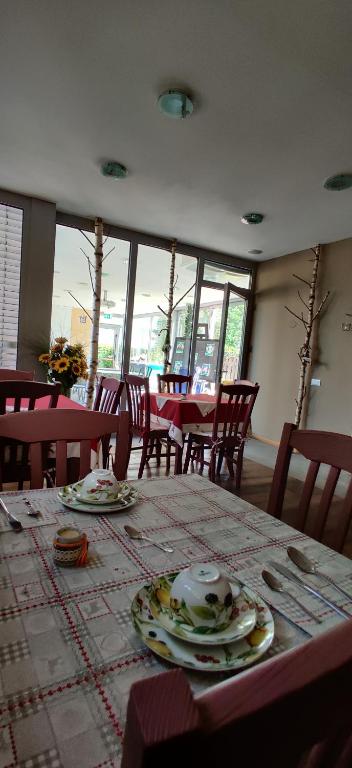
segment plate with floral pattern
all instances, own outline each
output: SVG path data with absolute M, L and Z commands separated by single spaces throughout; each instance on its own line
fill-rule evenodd
M 178 574 L 176 572 L 156 578 L 153 583 L 154 589 L 150 596 L 150 610 L 154 617 L 167 632 L 183 640 L 201 645 L 217 645 L 234 641 L 249 634 L 256 624 L 256 609 L 252 596 L 236 583 L 231 584 L 233 599 L 233 607 L 231 621 L 229 625 L 220 626 L 216 631 L 208 626 L 195 626 L 187 622 L 188 616 L 187 606 L 183 603 L 176 606 L 172 605 L 173 601 L 170 595 L 172 584 Z M 205 619 L 212 619 L 216 609 L 216 595 L 210 593 L 206 596 L 207 606 L 199 606 L 198 610 Z
M 257 661 L 269 649 L 274 637 L 274 620 L 268 607 L 260 597 L 246 587 L 246 592 L 252 599 L 256 607 L 256 624 L 250 633 L 245 637 L 233 642 L 220 645 L 202 646 L 183 641 L 168 633 L 154 616 L 151 611 L 150 602 L 154 587 L 152 583 L 141 588 L 134 598 L 131 605 L 132 618 L 135 629 L 149 649 L 162 658 L 176 665 L 195 670 L 202 670 L 209 672 L 235 671 L 246 667 Z
M 78 512 L 82 512 L 98 514 L 105 514 L 109 512 L 117 512 L 122 511 L 135 504 L 138 499 L 139 495 L 137 490 L 126 483 L 121 483 L 122 488 L 118 498 L 114 501 L 109 501 L 103 504 L 99 504 L 92 502 L 88 502 L 80 501 L 77 495 L 81 487 L 82 481 L 71 485 L 65 486 L 59 490 L 58 497 L 62 504 L 67 507 Z

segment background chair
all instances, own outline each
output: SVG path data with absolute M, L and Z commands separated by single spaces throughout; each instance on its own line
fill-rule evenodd
M 131 431 L 133 436 L 138 436 L 142 442 L 142 445 L 131 446 L 131 450 L 142 450 L 142 454 L 138 474 L 138 478 L 142 477 L 146 462 L 155 457 L 157 461 L 157 466 L 160 466 L 161 457 L 165 456 L 168 462 L 170 462 L 170 453 L 167 445 L 166 453 L 161 452 L 162 445 L 161 438 L 168 440 L 168 429 L 159 425 L 155 417 L 151 416 L 150 407 L 149 379 L 129 374 L 125 374 L 125 379 L 128 407 L 131 419 Z M 155 445 L 155 454 L 153 452 Z M 166 468 L 169 469 L 168 463 Z
M 211 434 L 203 433 L 191 433 L 188 437 L 188 443 L 184 468 L 184 473 L 188 471 L 190 461 L 200 461 L 202 471 L 205 463 L 209 468 L 209 479 L 215 483 L 216 475 L 220 473 L 224 457 L 226 459 L 230 476 L 234 477 L 234 466 L 237 470 L 235 479 L 236 489 L 240 489 L 245 441 L 252 412 L 259 389 L 259 384 L 249 385 L 236 384 L 226 386 L 220 383 L 214 417 L 213 429 Z M 210 450 L 210 456 L 209 461 L 205 460 L 204 453 L 206 448 Z M 227 402 L 223 402 L 223 396 L 227 396 Z
M 0 381 L 9 380 L 21 380 L 32 381 L 34 377 L 34 373 L 31 371 L 23 371 L 14 369 L 10 369 L 0 368 Z
M 314 430 L 298 430 L 294 424 L 286 423 L 283 429 L 272 482 L 268 505 L 267 512 L 277 518 L 281 518 L 290 462 L 293 450 L 297 451 L 310 461 L 298 506 L 296 517 L 293 526 L 304 532 L 307 526 L 313 493 L 317 477 L 321 464 L 331 466 L 326 481 L 320 500 L 313 527 L 308 533 L 318 541 L 322 540 L 328 521 L 329 513 L 338 480 L 342 469 L 352 475 L 352 437 L 346 435 Z M 330 545 L 338 551 L 342 551 L 348 531 L 352 514 L 352 477 L 335 526 L 334 539 Z
M 192 376 L 176 374 L 169 373 L 171 374 L 157 374 L 158 388 L 158 392 L 161 393 L 165 392 L 170 393 L 190 393 L 192 388 Z
M 204 768 L 244 764 L 252 768 L 349 768 L 352 764 L 352 621 L 345 621 L 332 630 L 290 651 L 263 662 L 242 676 L 229 679 L 194 698 L 186 676 L 182 670 L 169 671 L 140 681 L 132 686 L 128 705 L 122 768 L 176 768 L 195 764 Z
M 123 480 L 126 476 L 129 457 L 129 415 L 125 410 L 118 415 L 114 415 L 81 410 L 63 410 L 42 410 L 8 414 L 0 416 L 0 442 L 11 439 L 20 442 L 29 446 L 30 463 L 30 478 L 31 488 L 41 488 L 43 484 L 43 474 L 46 468 L 46 461 L 48 445 L 55 444 L 55 463 L 56 485 L 61 486 L 68 483 L 67 450 L 68 443 L 80 443 L 80 454 L 77 480 L 88 474 L 90 470 L 92 442 L 115 433 L 117 434 L 115 456 L 113 464 L 113 471 L 118 480 Z
M 61 389 L 60 384 L 49 384 L 25 380 L 8 380 L 0 381 L 0 414 L 23 411 L 31 411 L 35 408 L 37 400 L 43 397 L 50 397 L 48 406 L 49 410 L 56 408 Z M 21 446 L 13 440 L 7 445 L 3 439 L 0 443 L 0 489 L 3 483 L 16 483 L 19 489 L 23 489 L 23 482 L 29 479 L 28 452 L 28 446 L 24 445 Z
M 124 386 L 124 382 L 120 380 L 107 377 L 100 377 L 96 391 L 96 395 L 93 407 L 93 410 L 102 413 L 116 414 L 118 411 Z M 109 464 L 110 442 L 110 436 L 105 436 L 102 440 L 102 463 L 104 468 L 107 468 Z

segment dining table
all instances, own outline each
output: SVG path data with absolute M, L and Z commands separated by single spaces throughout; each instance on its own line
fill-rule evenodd
M 175 469 L 176 474 L 182 473 L 182 456 L 185 436 L 190 433 L 211 433 L 213 426 L 217 402 L 217 395 L 205 394 L 150 393 L 150 409 L 153 421 L 168 429 L 168 435 L 176 446 Z M 220 427 L 226 417 L 227 407 L 227 397 L 225 394 L 220 405 L 219 418 Z M 240 422 L 244 420 L 249 405 L 245 403 L 237 406 L 240 410 Z M 144 400 L 142 400 L 142 409 L 144 406 Z
M 81 513 L 65 508 L 59 500 L 57 488 L 1 494 L 9 511 L 21 521 L 24 529 L 18 534 L 11 529 L 4 514 L 0 511 L 0 659 L 0 766 L 8 768 L 76 768 L 77 764 L 87 768 L 118 767 L 120 763 L 129 690 L 134 682 L 170 668 L 170 662 L 145 644 L 132 623 L 131 603 L 140 589 L 156 578 L 198 562 L 215 564 L 232 579 L 255 591 L 270 607 L 274 624 L 274 640 L 259 662 L 306 642 L 344 619 L 322 602 L 291 584 L 292 593 L 320 618 L 321 624 L 314 621 L 286 595 L 270 591 L 260 575 L 272 558 L 297 570 L 287 557 L 287 547 L 294 544 L 319 563 L 319 568 L 346 590 L 345 598 L 328 582 L 319 589 L 352 616 L 352 564 L 349 560 L 197 474 L 131 481 L 138 494 L 135 505 L 115 513 Z M 88 559 L 84 566 L 61 567 L 54 560 L 53 540 L 58 529 L 66 525 L 78 527 L 89 538 Z M 200 654 L 199 668 L 186 671 L 194 691 L 199 692 L 229 677 L 229 672 L 209 672 L 202 669 L 204 656 Z M 171 546 L 173 553 L 163 552 L 151 542 L 131 540 L 123 529 L 127 523 L 141 530 L 153 540 Z M 38 517 L 27 516 L 26 498 L 39 513 Z M 317 576 L 304 574 L 306 583 L 317 586 Z

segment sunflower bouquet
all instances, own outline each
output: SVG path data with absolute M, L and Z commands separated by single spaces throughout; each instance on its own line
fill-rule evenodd
M 38 358 L 39 362 L 47 368 L 48 380 L 51 382 L 57 381 L 61 383 L 61 389 L 63 394 L 67 393 L 79 378 L 88 379 L 88 374 L 87 359 L 81 344 L 70 345 L 65 337 L 57 337 L 55 340 L 48 353 L 41 354 Z

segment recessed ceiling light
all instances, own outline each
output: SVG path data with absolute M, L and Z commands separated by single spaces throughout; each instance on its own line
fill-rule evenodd
M 178 119 L 184 119 L 192 114 L 194 107 L 192 100 L 187 94 L 180 90 L 173 89 L 163 92 L 158 99 L 158 104 L 160 111 L 170 117 Z
M 128 174 L 128 171 L 126 167 L 120 163 L 116 161 L 109 160 L 105 162 L 101 165 L 101 171 L 102 175 L 118 180 L 126 178 Z
M 264 215 L 260 213 L 254 212 L 250 212 L 245 214 L 241 217 L 241 222 L 245 224 L 259 224 L 263 221 Z
M 324 183 L 324 188 L 330 191 L 341 191 L 352 187 L 352 173 L 347 173 L 345 174 L 339 174 L 329 177 Z
M 88 282 L 86 282 L 78 281 L 77 283 L 78 285 L 87 286 L 88 284 Z
M 127 258 L 123 259 L 123 263 L 126 264 L 130 263 L 129 262 L 129 260 L 130 259 Z
M 249 254 L 254 255 L 259 255 L 263 253 L 264 252 L 260 249 L 252 249 L 248 251 Z
M 148 298 L 152 297 L 151 296 L 151 294 L 149 293 L 141 293 L 141 296 Z

